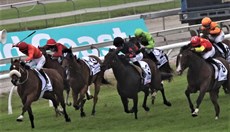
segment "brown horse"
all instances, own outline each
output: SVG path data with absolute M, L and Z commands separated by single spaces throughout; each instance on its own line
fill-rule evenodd
M 70 47 L 69 49 L 62 50 L 64 55 L 63 58 L 62 65 L 65 69 L 67 73 L 67 78 L 72 89 L 73 99 L 73 105 L 77 111 L 79 108 L 81 112 L 80 114 L 82 118 L 83 117 L 86 116 L 83 107 L 84 109 L 85 100 L 86 102 L 85 95 L 86 94 L 88 87 L 92 84 L 94 84 L 95 88 L 94 94 L 93 103 L 92 115 L 95 115 L 95 110 L 96 104 L 98 100 L 98 96 L 100 89 L 102 79 L 104 75 L 104 72 L 101 71 L 94 75 L 91 75 L 91 72 L 89 68 L 85 62 L 81 59 L 77 59 L 76 56 L 73 55 L 72 50 Z M 94 56 L 88 56 L 94 61 L 99 62 L 100 65 L 102 63 L 100 59 L 98 57 Z M 79 99 L 78 97 L 79 95 Z
M 62 76 L 64 84 L 64 89 L 65 87 L 64 91 L 65 89 L 67 94 L 65 101 L 65 103 L 69 106 L 72 104 L 69 102 L 68 101 L 70 89 L 70 86 L 66 78 L 67 77 L 65 71 L 65 70 L 58 61 L 57 59 L 52 59 L 52 56 L 45 51 L 47 50 L 43 47 L 38 47 L 44 56 L 45 56 L 46 60 L 46 61 L 43 67 L 45 68 L 49 68 L 57 70 L 58 73 Z
M 42 87 L 42 83 L 37 74 L 35 71 L 29 68 L 25 64 L 25 63 L 20 62 L 20 58 L 18 61 L 17 59 L 13 61 L 13 59 L 11 60 L 10 75 L 12 79 L 11 82 L 16 86 L 18 86 L 17 91 L 21 99 L 23 106 L 21 115 L 17 118 L 17 121 L 22 121 L 25 112 L 28 111 L 29 116 L 31 124 L 32 129 L 33 128 L 35 127 L 34 122 L 34 118 L 33 113 L 31 108 L 31 104 L 35 101 L 37 101 L 41 95 Z M 63 81 L 62 77 L 53 69 L 43 69 L 48 76 L 49 76 L 53 89 L 53 91 L 45 91 L 43 97 L 42 95 L 43 98 L 52 100 L 56 113 L 60 112 L 59 111 L 58 109 L 59 101 L 63 109 L 63 112 L 66 122 L 70 122 L 71 121 L 66 111 L 66 109 L 63 94 L 63 87 L 64 89 Z
M 184 46 L 181 48 L 179 53 L 177 57 L 176 70 L 176 71 L 180 76 L 187 67 L 188 69 L 187 77 L 188 85 L 185 94 L 188 100 L 192 115 L 194 117 L 198 115 L 199 107 L 204 97 L 206 92 L 209 92 L 210 98 L 214 106 L 216 114 L 215 113 L 215 118 L 218 119 L 219 117 L 220 110 L 219 105 L 217 100 L 220 87 L 222 86 L 229 90 L 230 90 L 230 84 L 229 71 L 230 69 L 227 61 L 220 57 L 215 59 L 217 59 L 223 63 L 227 70 L 227 80 L 221 81 L 217 81 L 215 78 L 215 72 L 213 66 L 205 61 L 202 57 L 191 50 L 191 44 Z M 196 101 L 196 107 L 195 110 L 192 102 L 190 98 L 190 94 L 193 93 L 197 93 L 195 92 L 199 91 L 199 95 Z
M 170 65 L 168 57 L 165 53 L 161 53 L 164 55 L 160 57 L 165 57 L 167 61 L 166 62 L 162 64 L 158 64 L 157 61 L 156 57 L 150 56 L 143 47 L 140 51 L 143 53 L 143 57 L 146 58 L 150 59 L 155 62 L 155 63 L 160 71 L 162 76 L 162 80 L 168 80 L 170 82 L 172 80 L 173 76 L 173 72 L 174 72 Z M 141 44 L 140 44 L 138 39 L 135 37 L 133 37 L 129 36 L 129 40 L 128 41 L 135 44 L 136 45 L 140 48 L 141 46 Z M 154 91 L 154 94 L 152 94 L 152 104 L 154 104 L 156 93 L 158 91 Z M 171 106 L 171 103 L 167 103 L 169 104 L 166 103 L 167 107 L 168 106 Z M 164 87 L 162 82 L 161 86 L 162 84 L 162 87 Z M 160 50 L 159 50 L 160 52 L 164 52 Z M 157 50 L 159 49 L 155 49 Z
M 149 66 L 151 70 L 152 75 L 151 78 L 151 83 L 150 83 L 146 85 L 143 84 L 141 76 L 138 70 L 131 64 L 129 62 L 126 57 L 122 55 L 118 55 L 119 50 L 110 49 L 108 54 L 105 57 L 104 61 L 102 65 L 102 70 L 106 70 L 110 68 L 112 68 L 115 77 L 117 81 L 117 89 L 120 96 L 123 104 L 124 110 L 127 113 L 134 113 L 135 115 L 135 119 L 137 119 L 137 114 L 138 110 L 137 105 L 138 107 L 138 92 L 143 91 L 145 94 L 142 106 L 143 107 L 145 111 L 149 111 L 149 107 L 147 107 L 147 98 L 149 94 L 149 89 L 150 87 L 151 91 L 158 90 L 163 90 L 163 88 L 161 85 L 161 77 L 160 72 L 157 68 L 154 62 L 149 59 L 145 59 L 142 61 L 145 61 Z M 129 110 L 128 105 L 128 100 L 129 98 L 133 100 L 133 106 L 131 110 Z M 168 102 L 165 97 L 164 97 L 167 102 Z

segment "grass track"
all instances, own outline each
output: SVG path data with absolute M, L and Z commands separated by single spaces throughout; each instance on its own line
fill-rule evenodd
M 194 118 L 191 116 L 187 101 L 184 92 L 186 85 L 186 81 L 185 76 L 175 77 L 171 83 L 165 83 L 165 90 L 167 98 L 172 103 L 172 107 L 163 106 L 161 94 L 159 92 L 154 106 L 150 104 L 150 97 L 147 104 L 151 107 L 149 112 L 145 112 L 141 106 L 143 98 L 143 93 L 139 93 L 138 120 L 135 120 L 133 114 L 126 114 L 123 110 L 120 98 L 114 86 L 102 86 L 99 96 L 99 100 L 96 109 L 96 116 L 91 116 L 92 100 L 88 101 L 85 106 L 86 118 L 80 118 L 80 111 L 75 111 L 73 107 L 67 107 L 67 111 L 72 121 L 71 123 L 66 123 L 63 117 L 55 117 L 54 111 L 52 107 L 48 107 L 48 101 L 43 99 L 33 103 L 32 108 L 35 119 L 35 128 L 32 132 L 49 131 L 61 132 L 64 131 L 85 131 L 89 132 L 106 131 L 113 132 L 117 131 L 122 132 L 136 131 L 155 132 L 201 132 L 228 132 L 230 129 L 230 96 L 224 94 L 223 90 L 220 91 L 219 100 L 221 111 L 219 120 L 214 120 L 214 109 L 207 93 L 200 107 L 199 117 Z M 25 114 L 24 122 L 16 122 L 16 119 L 21 111 L 21 105 L 18 94 L 14 92 L 13 101 L 13 115 L 7 115 L 7 93 L 0 98 L 0 131 L 31 131 L 28 113 Z M 198 94 L 193 94 L 192 98 L 194 102 Z

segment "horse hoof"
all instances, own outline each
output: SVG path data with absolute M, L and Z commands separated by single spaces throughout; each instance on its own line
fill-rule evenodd
M 173 105 L 169 102 L 165 102 L 163 103 L 167 106 L 171 106 Z
M 80 108 L 81 107 L 77 105 L 73 107 L 76 109 L 74 110 L 79 110 Z
M 81 117 L 85 117 L 86 115 L 83 111 L 81 114 Z
M 71 120 L 72 119 L 68 118 L 67 117 L 66 122 L 71 122 Z
M 90 94 L 87 98 L 87 100 L 91 100 L 89 99 L 95 98 L 91 95 Z
M 24 120 L 20 119 L 16 119 L 17 122 L 22 122 Z
M 23 121 L 23 116 L 21 114 L 16 120 L 16 121 L 21 122 Z
M 198 115 L 193 113 L 192 116 L 193 117 L 197 117 Z
M 68 106 L 71 106 L 73 104 L 70 102 L 65 104 Z
M 215 120 L 218 120 L 220 118 L 217 116 L 216 115 Z
M 148 112 L 150 109 L 149 107 L 144 107 L 144 110 Z

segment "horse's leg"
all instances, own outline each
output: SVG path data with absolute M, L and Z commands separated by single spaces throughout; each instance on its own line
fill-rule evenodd
M 84 111 L 84 108 L 83 108 L 86 101 L 87 100 L 83 98 L 85 98 L 85 94 L 86 94 L 88 86 L 86 84 L 82 89 L 80 93 L 80 96 L 77 102 L 77 103 L 80 108 L 81 113 L 80 114 L 81 117 L 85 117 L 86 115 Z
M 167 106 L 171 106 L 171 103 L 168 101 L 167 100 L 165 94 L 164 88 L 162 82 L 161 85 L 161 89 L 160 89 L 163 99 L 165 105 Z
M 220 108 L 217 100 L 218 96 L 218 94 L 217 96 L 218 91 L 210 91 L 209 94 L 210 94 L 210 98 L 214 106 L 216 114 L 215 117 L 216 115 L 215 119 L 219 119 Z
M 64 80 L 64 84 L 66 92 L 66 96 L 65 103 L 67 106 L 71 106 L 71 102 L 68 101 L 69 97 L 70 90 L 70 86 L 67 80 L 65 78 Z
M 74 89 L 76 88 L 72 87 L 73 90 L 72 90 L 73 104 L 73 108 L 74 106 L 75 110 L 79 110 L 80 107 L 79 107 L 77 103 L 78 97 L 78 93 L 80 93 L 75 90 Z
M 56 95 L 63 109 L 63 112 L 65 119 L 66 122 L 70 122 L 71 121 L 66 111 L 66 107 L 64 99 L 63 92 L 61 91 L 56 91 Z
M 31 127 L 34 128 L 35 128 L 34 123 L 34 118 L 31 107 L 30 105 L 28 108 L 28 113 L 31 124 Z
M 138 95 L 136 95 L 133 99 L 133 107 L 131 111 L 133 111 L 135 115 L 135 119 L 139 119 L 137 117 L 138 107 L 137 109 L 138 103 Z
M 32 94 L 29 95 L 22 101 L 26 103 L 23 104 L 22 113 L 21 114 L 17 119 L 18 123 L 19 122 L 23 121 L 24 115 L 24 113 L 28 110 L 29 110 L 31 105 L 34 100 L 34 95 Z M 35 119 L 34 118 L 31 110 L 31 113 L 28 115 L 30 116 L 31 127 L 34 128 L 34 124 L 33 121 L 35 120 L 31 120 L 31 119 Z
M 58 110 L 59 101 L 61 100 L 58 100 L 55 96 L 53 92 L 45 92 L 43 96 L 44 99 L 50 99 L 52 101 L 55 112 L 56 113 L 56 117 L 60 115 L 61 115 L 61 111 Z
M 206 91 L 203 87 L 203 90 L 201 87 L 199 95 L 196 101 L 196 108 L 194 112 L 192 114 L 193 118 L 194 117 L 198 116 L 199 108 L 200 105 L 204 97 Z
M 187 91 L 186 89 L 185 94 L 187 98 L 191 112 L 192 114 L 194 111 L 194 107 L 190 97 L 190 93 L 191 93 L 188 89 L 187 87 Z
M 124 108 L 124 111 L 127 113 L 131 113 L 131 111 L 129 111 L 128 106 L 128 98 L 120 95 L 121 100 Z
M 147 98 L 149 94 L 149 91 L 147 87 L 144 91 L 144 98 L 142 106 L 145 110 L 145 111 L 149 111 L 149 107 L 147 107 Z
M 101 86 L 100 82 L 96 82 L 95 84 L 94 82 L 95 88 L 94 96 L 93 101 L 93 106 L 92 113 L 90 114 L 95 115 L 95 111 L 96 113 L 95 108 L 98 100 L 98 96 L 100 89 L 100 84 Z

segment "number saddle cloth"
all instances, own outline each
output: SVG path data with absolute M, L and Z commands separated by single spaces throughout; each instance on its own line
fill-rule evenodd
M 94 75 L 101 71 L 100 66 L 100 64 L 95 58 L 91 57 L 82 57 L 82 60 L 86 63 L 90 70 L 90 75 Z
M 53 91 L 53 87 L 52 87 L 50 79 L 47 75 L 45 72 L 45 74 L 49 82 L 50 83 L 46 84 L 46 80 L 45 79 L 37 69 L 34 69 L 36 72 L 38 76 L 42 82 L 42 86 L 41 93 L 39 98 L 42 98 L 44 94 L 44 92 L 49 91 Z
M 149 66 L 146 62 L 142 61 L 138 61 L 138 62 L 143 70 L 144 73 L 145 71 L 144 84 L 145 85 L 151 82 L 151 70 Z
M 215 79 L 219 80 L 217 81 L 222 81 L 227 80 L 227 74 L 228 72 L 226 68 L 223 64 L 221 64 L 223 63 L 218 60 L 214 58 L 212 59 L 217 62 L 220 68 L 218 72 L 218 70 L 217 66 L 214 64 L 212 64 L 215 70 Z

